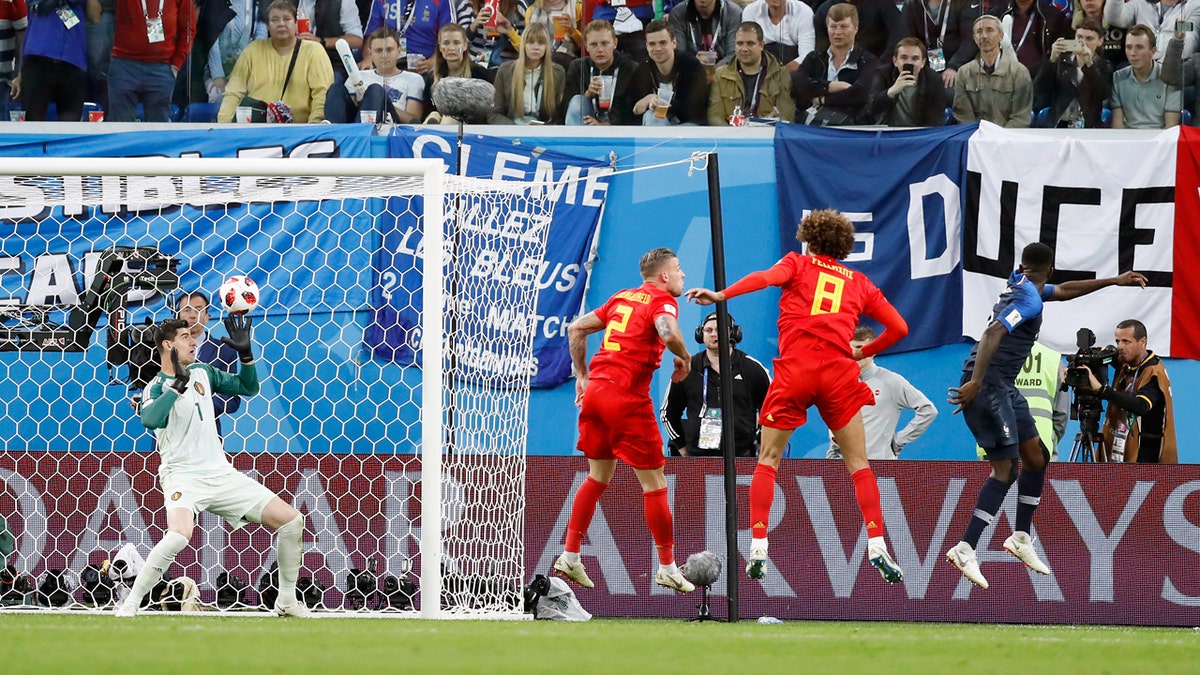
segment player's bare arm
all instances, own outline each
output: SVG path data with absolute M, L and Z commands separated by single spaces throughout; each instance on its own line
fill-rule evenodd
M 1079 280 L 1066 282 L 1054 286 L 1053 295 L 1047 300 L 1056 301 L 1063 301 L 1073 299 L 1110 286 L 1139 286 L 1144 288 L 1148 280 L 1143 274 L 1133 271 L 1129 271 L 1115 277 L 1101 279 Z
M 982 384 L 983 378 L 1001 340 L 1007 332 L 1003 324 L 995 321 L 987 327 L 980 341 L 973 370 L 971 379 L 959 387 L 951 387 L 948 402 L 957 405 L 954 414 L 961 412 L 974 398 Z
M 604 324 L 594 311 L 575 319 L 568 327 L 569 350 L 576 375 L 576 406 L 581 406 L 583 394 L 588 384 L 587 337 L 592 334 L 598 332 L 604 328 Z
M 690 371 L 690 356 L 677 322 L 673 316 L 664 314 L 657 317 L 655 321 L 655 327 L 665 346 L 675 355 L 672 382 L 680 382 L 684 380 Z

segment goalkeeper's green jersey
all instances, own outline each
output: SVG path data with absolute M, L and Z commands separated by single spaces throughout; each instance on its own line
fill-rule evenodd
M 185 394 L 178 394 L 170 385 L 175 377 L 161 372 L 146 386 L 140 408 L 140 417 L 144 426 L 155 431 L 158 449 L 161 456 L 160 477 L 183 475 L 197 477 L 220 475 L 233 469 L 226 456 L 216 423 L 212 397 L 213 393 L 249 396 L 259 392 L 259 382 L 255 365 L 242 364 L 237 375 L 218 370 L 207 364 L 196 363 L 187 367 L 190 378 Z

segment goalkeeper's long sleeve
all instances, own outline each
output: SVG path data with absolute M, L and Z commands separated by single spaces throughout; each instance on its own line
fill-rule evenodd
M 172 408 L 179 395 L 176 391 L 169 387 L 164 386 L 164 381 L 159 377 L 152 381 L 145 391 L 139 409 L 139 416 L 144 427 L 151 429 L 158 429 L 165 428 Z

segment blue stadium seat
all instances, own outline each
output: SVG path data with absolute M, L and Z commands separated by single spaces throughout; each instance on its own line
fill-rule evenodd
M 1050 107 L 1045 107 L 1033 113 L 1031 122 L 1031 126 L 1039 128 L 1046 127 L 1048 126 L 1047 122 L 1050 115 L 1051 109 Z
M 219 104 L 213 103 L 191 103 L 186 109 L 183 117 L 183 121 L 191 123 L 216 123 L 219 109 Z
M 1112 122 L 1112 112 L 1110 108 L 1104 107 L 1106 108 L 1102 108 L 1101 117 L 1101 128 L 1111 128 Z
M 947 107 L 945 111 L 944 125 L 950 125 L 954 124 L 953 111 L 951 107 Z
M 1183 109 L 1181 112 L 1181 125 L 1186 126 L 1192 126 L 1192 115 L 1191 111 L 1187 109 Z

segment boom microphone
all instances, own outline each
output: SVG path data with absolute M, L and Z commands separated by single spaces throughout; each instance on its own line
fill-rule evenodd
M 339 38 L 336 42 L 336 50 L 347 73 L 348 78 L 347 81 L 353 86 L 360 86 L 362 81 L 357 64 L 354 58 L 350 47 L 344 38 Z
M 443 78 L 433 86 L 432 99 L 437 110 L 443 117 L 450 117 L 468 124 L 485 124 L 494 106 L 495 92 L 493 85 L 485 80 L 472 78 Z

